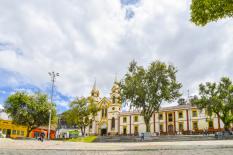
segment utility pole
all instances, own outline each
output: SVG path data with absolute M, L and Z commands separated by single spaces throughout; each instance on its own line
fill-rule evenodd
M 189 89 L 187 90 L 188 96 L 188 100 L 187 101 L 189 105 L 189 111 L 187 112 L 191 112 L 189 114 L 189 128 L 191 135 L 192 133 L 192 128 L 191 130 L 192 124 L 191 126 L 192 121 L 191 123 L 192 119 L 191 117 L 192 113 L 192 106 L 190 102 L 190 94 Z
M 187 91 L 188 97 L 188 101 L 190 97 L 189 93 L 190 95 L 189 88 Z
M 59 76 L 59 73 L 56 73 L 53 71 L 48 73 L 51 78 L 52 85 L 51 92 L 51 105 L 53 102 L 53 97 L 54 85 L 56 77 Z M 52 112 L 50 108 L 49 113 L 49 119 L 48 134 L 48 141 L 50 139 L 50 135 L 51 123 L 51 112 Z

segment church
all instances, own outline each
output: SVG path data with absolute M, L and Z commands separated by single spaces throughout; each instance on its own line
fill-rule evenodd
M 146 126 L 144 122 L 143 116 L 137 111 L 122 111 L 122 101 L 120 93 L 120 88 L 119 83 L 115 80 L 111 89 L 110 98 L 105 97 L 101 98 L 99 90 L 97 87 L 95 82 L 91 91 L 91 96 L 99 107 L 100 110 L 95 117 L 90 117 L 90 124 L 87 129 L 87 134 L 92 135 L 138 135 L 146 132 Z M 213 133 L 219 131 L 223 130 L 224 125 L 220 119 L 216 115 L 208 116 L 204 109 L 202 111 L 188 104 L 184 105 L 180 105 L 167 107 L 162 107 L 159 111 L 154 113 L 151 118 L 150 123 L 150 130 L 151 134 L 166 134 L 164 135 L 173 134 L 199 134 L 206 130 Z

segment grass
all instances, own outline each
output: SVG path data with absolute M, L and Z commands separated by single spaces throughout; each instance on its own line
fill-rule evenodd
M 89 136 L 85 137 L 81 137 L 69 139 L 66 141 L 73 142 L 84 142 L 89 143 L 93 142 L 96 138 L 96 136 Z

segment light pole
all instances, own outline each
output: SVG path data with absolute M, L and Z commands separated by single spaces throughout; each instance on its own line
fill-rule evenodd
M 51 78 L 52 85 L 51 92 L 51 105 L 53 101 L 53 97 L 54 85 L 56 77 L 59 76 L 59 73 L 56 73 L 53 71 L 48 73 Z M 51 123 L 51 112 L 52 112 L 50 108 L 49 113 L 49 119 L 48 134 L 48 139 L 50 139 L 50 135 Z

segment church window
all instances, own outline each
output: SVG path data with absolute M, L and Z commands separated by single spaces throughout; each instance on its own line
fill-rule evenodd
M 92 120 L 91 118 L 89 128 L 92 129 Z
M 171 122 L 173 121 L 173 115 L 170 113 L 168 116 L 168 121 Z
M 115 109 L 115 107 L 112 107 L 113 112 Z
M 111 128 L 114 129 L 115 127 L 115 118 L 113 116 L 112 121 Z
M 105 108 L 105 117 L 107 117 L 107 108 Z
M 127 121 L 127 117 L 123 117 L 123 123 L 126 123 Z
M 102 109 L 102 117 L 104 117 L 104 109 Z
M 159 114 L 159 120 L 163 120 L 163 114 L 161 114 L 163 113 Z
M 113 96 L 113 103 L 115 103 L 115 96 Z
M 138 116 L 134 116 L 134 122 L 138 122 Z
M 181 112 L 183 111 L 179 112 L 179 118 L 183 118 L 183 112 Z

